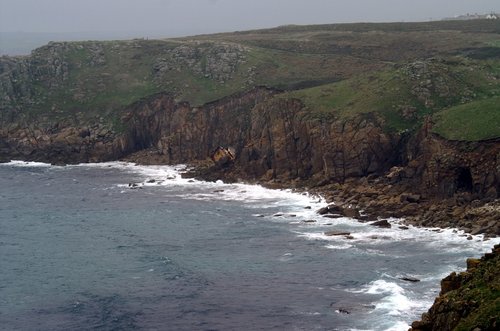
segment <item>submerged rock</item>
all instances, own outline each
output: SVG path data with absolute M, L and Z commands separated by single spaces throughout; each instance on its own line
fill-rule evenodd
M 332 231 L 331 231 L 326 231 L 328 232 L 324 232 L 324 235 L 329 236 L 350 236 L 351 233 L 349 232 Z

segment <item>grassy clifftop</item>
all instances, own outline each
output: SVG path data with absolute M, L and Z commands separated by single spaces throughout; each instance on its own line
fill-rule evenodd
M 449 139 L 476 140 L 500 137 L 500 127 L 495 102 L 500 90 L 500 22 L 490 21 L 459 22 L 316 25 L 312 26 L 287 26 L 271 29 L 198 36 L 178 39 L 51 43 L 34 51 L 31 56 L 19 58 L 0 57 L 0 122 L 7 123 L 20 118 L 48 123 L 63 121 L 82 123 L 98 119 L 118 127 L 122 108 L 142 98 L 163 91 L 171 93 L 177 99 L 200 105 L 261 85 L 286 90 L 280 97 L 300 98 L 313 116 L 330 116 L 342 118 L 360 114 L 376 114 L 384 119 L 388 130 L 406 130 L 416 128 L 426 115 L 432 115 L 435 122 L 435 132 Z

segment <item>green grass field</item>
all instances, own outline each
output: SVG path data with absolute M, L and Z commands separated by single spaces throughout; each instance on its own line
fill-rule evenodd
M 448 139 L 455 140 L 459 140 L 476 141 L 500 137 L 500 97 L 493 97 L 488 99 L 472 101 L 466 104 L 455 106 L 441 111 L 434 116 L 435 125 L 433 129 L 434 132 Z

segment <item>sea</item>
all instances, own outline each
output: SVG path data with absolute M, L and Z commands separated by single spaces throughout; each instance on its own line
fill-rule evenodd
M 467 235 L 454 229 L 400 228 L 400 219 L 390 219 L 391 229 L 377 228 L 350 218 L 329 219 L 315 213 L 327 204 L 322 197 L 288 190 L 272 190 L 256 185 L 201 181 L 180 177 L 186 166 L 142 166 L 120 162 L 63 166 L 14 161 L 0 165 L 0 330 L 13 330 L 407 330 L 410 324 L 428 310 L 439 291 L 440 280 L 451 272 L 465 269 L 466 258 L 480 256 L 500 240 Z M 326 231 L 350 232 L 350 236 L 325 236 Z M 405 277 L 420 280 L 416 282 L 404 281 Z

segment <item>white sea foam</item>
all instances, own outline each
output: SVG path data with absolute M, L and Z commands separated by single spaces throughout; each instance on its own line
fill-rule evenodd
M 314 210 L 327 205 L 323 198 L 305 193 L 298 193 L 291 190 L 276 190 L 268 189 L 259 185 L 236 183 L 238 184 L 226 184 L 221 181 L 213 182 L 206 182 L 188 178 L 183 178 L 181 174 L 188 168 L 184 165 L 170 166 L 140 166 L 132 163 L 118 162 L 108 162 L 110 163 L 86 164 L 82 166 L 99 167 L 112 167 L 135 173 L 144 178 L 143 182 L 133 183 L 137 187 L 160 186 L 196 186 L 196 193 L 190 192 L 186 193 L 183 197 L 195 200 L 206 200 L 210 201 L 215 200 L 240 201 L 249 205 L 258 203 L 258 208 L 283 207 L 283 212 L 290 213 L 297 217 L 305 217 L 309 215 L 315 215 Z M 130 186 L 127 182 L 118 186 L 125 187 Z M 309 205 L 312 209 L 304 209 Z
M 12 160 L 12 161 L 5 163 L 0 163 L 0 165 L 7 166 L 26 167 L 52 167 L 54 166 L 48 163 L 36 162 L 21 161 L 17 160 Z
M 400 315 L 405 312 L 409 311 L 415 304 L 411 302 L 405 294 L 405 290 L 394 282 L 389 282 L 385 280 L 378 280 L 371 283 L 364 293 L 369 294 L 380 295 L 384 295 L 384 298 L 376 303 L 376 307 L 375 310 L 379 310 L 384 313 L 389 315 L 396 316 Z
M 332 245 L 334 244 L 329 245 L 325 245 L 325 248 L 331 249 L 338 250 L 348 249 L 353 247 L 353 245 L 349 244 L 345 243 L 347 244 L 342 244 Z
M 407 331 L 410 327 L 410 325 L 404 322 L 395 322 L 397 323 L 385 330 L 388 331 Z
M 416 242 L 434 249 L 445 250 L 450 253 L 459 252 L 461 253 L 466 252 L 475 255 L 480 255 L 488 251 L 496 244 L 500 244 L 500 238 L 494 238 L 485 240 L 483 235 L 477 235 L 471 236 L 473 240 L 468 240 L 469 235 L 460 230 L 452 229 L 433 229 L 410 226 L 405 230 L 399 228 L 400 224 L 400 220 L 396 219 L 388 219 L 392 226 L 391 228 L 378 228 L 366 223 L 361 223 L 353 219 L 347 218 L 329 220 L 335 226 L 330 230 L 336 230 L 347 231 L 351 233 L 351 237 L 349 241 L 352 245 L 367 244 L 374 246 L 391 242 Z M 315 232 L 307 231 L 297 232 L 299 236 L 303 237 L 309 240 L 336 241 L 347 240 L 341 236 L 326 236 L 324 227 L 321 232 Z M 306 226 L 312 229 L 315 225 L 320 226 L 325 225 L 323 221 Z

